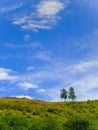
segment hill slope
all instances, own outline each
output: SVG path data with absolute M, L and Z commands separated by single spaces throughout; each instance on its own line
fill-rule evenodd
M 78 102 L 48 102 L 37 100 L 24 99 L 10 98 L 1 98 L 0 101 L 0 130 L 42 130 L 79 130 L 77 129 L 86 130 L 98 130 L 98 101 L 96 100 L 97 101 Z M 80 126 L 77 125 L 77 128 L 73 128 L 73 124 L 77 123 L 77 121 Z M 82 128 L 86 127 L 86 124 L 88 128 L 83 129 Z

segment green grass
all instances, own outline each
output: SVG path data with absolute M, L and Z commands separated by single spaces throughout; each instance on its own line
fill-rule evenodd
M 70 127 L 73 127 L 67 122 L 75 121 L 73 120 L 81 118 L 84 120 L 90 120 L 91 124 L 96 128 L 92 128 L 91 130 L 98 130 L 98 101 L 96 100 L 97 101 L 78 102 L 48 102 L 37 100 L 32 100 L 24 98 L 23 99 L 13 98 L 0 98 L 0 130 L 41 130 L 75 130 L 71 128 Z M 69 124 L 69 127 L 66 128 L 66 124 Z M 87 130 L 87 129 L 83 129 L 83 130 Z M 88 130 L 90 130 L 91 129 L 89 128 Z

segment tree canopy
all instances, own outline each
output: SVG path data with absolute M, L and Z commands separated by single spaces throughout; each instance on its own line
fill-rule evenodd
M 68 95 L 69 99 L 75 100 L 76 98 L 75 91 L 74 93 L 74 88 L 72 87 L 70 87 L 69 92 L 69 97 Z
M 65 88 L 61 89 L 61 94 L 60 95 L 61 99 L 62 99 L 66 100 L 67 98 L 67 92 Z

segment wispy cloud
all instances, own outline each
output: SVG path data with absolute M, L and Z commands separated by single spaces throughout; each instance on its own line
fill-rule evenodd
M 0 55 L 0 60 L 6 60 L 12 57 L 11 55 L 2 55 L 1 57 Z
M 37 93 L 42 94 L 46 92 L 47 93 L 45 89 L 39 88 L 37 91 Z
M 24 30 L 31 30 L 36 32 L 41 29 L 50 29 L 54 27 L 54 26 L 60 18 L 60 12 L 64 10 L 67 6 L 69 4 L 69 0 L 60 0 L 62 1 L 58 0 L 40 0 L 40 2 L 36 2 L 35 6 L 29 7 L 29 10 L 24 9 L 22 10 L 17 14 L 15 14 L 12 20 L 12 21 L 14 25 L 18 25 Z M 27 11 L 22 11 L 25 10 Z
M 38 53 L 33 57 L 35 58 L 46 61 L 51 62 L 52 62 L 52 60 L 50 56 L 51 54 L 51 52 L 47 50 L 47 52 L 44 48 L 43 51 L 36 52 Z
M 39 86 L 29 82 L 21 82 L 17 84 L 17 86 L 25 90 L 38 88 Z
M 8 12 L 6 13 L 10 12 L 15 11 L 15 10 L 20 8 L 22 5 L 23 4 L 18 3 L 20 4 L 15 4 L 8 7 L 4 7 L 0 8 L 0 13 L 3 13 Z
M 8 43 L 4 44 L 4 48 L 5 47 L 12 49 L 20 49 L 24 48 L 29 49 L 36 49 L 34 48 L 44 49 L 43 45 L 39 43 L 35 42 L 32 42 L 28 44 L 20 44 L 22 45 L 12 43 Z
M 94 69 L 98 68 L 98 61 L 84 61 L 80 62 L 81 63 L 74 65 L 76 66 L 71 66 L 73 67 L 69 68 L 69 72 L 74 73 L 79 73 L 88 72 L 92 67 L 93 69 L 96 68 Z
M 22 54 L 21 51 L 22 49 L 25 53 L 25 58 L 29 60 L 33 60 L 31 59 L 35 60 L 38 60 L 51 62 L 50 54 L 51 55 L 52 55 L 51 51 L 45 48 L 41 43 L 38 43 L 34 42 L 36 43 L 31 42 L 30 44 L 29 41 L 27 45 L 27 43 L 23 44 L 25 43 L 19 45 L 18 43 L 18 45 L 13 43 L 8 43 L 4 45 L 5 48 L 9 48 L 11 50 L 15 49 L 16 50 L 18 50 L 18 54 L 17 51 L 16 52 L 14 55 L 10 55 L 12 56 L 8 58 L 11 58 L 12 58 L 16 56 L 16 57 L 20 59 Z M 34 70 L 34 66 L 32 65 L 29 66 L 25 69 L 30 71 L 31 69 Z M 1 57 L 1 59 L 7 58 L 8 57 Z

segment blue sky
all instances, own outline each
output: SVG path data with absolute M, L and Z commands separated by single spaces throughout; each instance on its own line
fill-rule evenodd
M 0 97 L 13 97 L 11 96 L 20 97 L 34 98 L 49 101 L 60 101 L 60 91 L 63 87 L 67 89 L 71 86 L 73 86 L 75 90 L 77 96 L 77 100 L 98 99 L 98 12 L 98 0 L 35 0 L 15 0 L 11 1 L 5 0 L 1 0 L 0 3 Z

